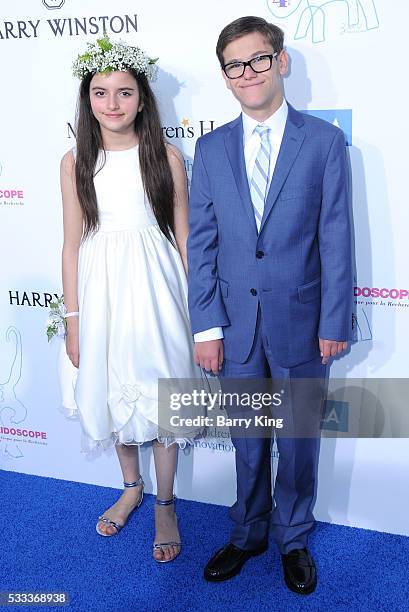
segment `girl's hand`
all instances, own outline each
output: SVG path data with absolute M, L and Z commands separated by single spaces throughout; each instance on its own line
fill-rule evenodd
M 79 322 L 78 317 L 71 317 L 66 319 L 67 323 L 67 329 L 65 341 L 66 345 L 66 351 L 69 358 L 73 365 L 77 368 L 79 367 Z

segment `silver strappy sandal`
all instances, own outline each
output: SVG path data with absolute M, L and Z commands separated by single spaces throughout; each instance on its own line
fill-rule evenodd
M 152 558 L 159 563 L 164 563 L 175 560 L 177 556 L 179 556 L 182 545 L 182 542 L 168 541 L 170 542 L 154 543 L 153 546 L 153 551 L 159 550 L 164 554 L 164 547 L 174 546 L 179 548 L 179 552 L 173 558 L 169 559 L 157 559 L 154 557 Z M 164 506 L 170 505 L 175 502 L 177 496 L 173 495 L 172 499 L 166 500 L 161 500 L 156 498 L 155 502 L 157 505 Z M 177 522 L 177 516 L 176 519 Z
M 110 537 L 118 534 L 119 532 L 124 526 L 116 522 L 111 520 L 103 515 L 98 517 L 98 521 L 96 525 L 96 530 L 98 534 L 104 537 Z M 133 510 L 129 513 L 128 519 L 131 514 L 140 507 L 143 499 L 144 487 L 144 482 L 141 475 L 137 481 L 129 483 L 125 482 L 123 487 L 130 488 L 142 485 L 141 494 L 140 498 L 137 504 Z M 108 525 L 112 526 L 117 530 L 111 534 L 102 532 L 98 525 L 100 521 Z

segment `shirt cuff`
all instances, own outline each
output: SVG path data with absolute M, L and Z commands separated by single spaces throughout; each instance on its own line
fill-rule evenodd
M 214 327 L 207 330 L 194 334 L 194 342 L 202 342 L 214 340 L 219 339 L 223 339 L 224 335 L 223 332 L 222 327 Z

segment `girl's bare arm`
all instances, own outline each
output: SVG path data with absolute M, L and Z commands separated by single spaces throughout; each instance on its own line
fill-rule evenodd
M 179 150 L 172 145 L 167 145 L 168 158 L 173 177 L 175 193 L 174 198 L 174 219 L 175 237 L 177 245 L 186 272 L 187 274 L 187 255 L 186 244 L 189 230 L 188 219 L 188 196 L 186 175 L 183 158 Z
M 83 230 L 83 214 L 77 196 L 75 184 L 75 164 L 72 152 L 68 151 L 61 160 L 60 173 L 63 213 L 64 239 L 62 253 L 62 276 L 64 300 L 68 312 L 78 311 L 78 295 L 77 291 L 78 273 L 78 260 L 79 248 Z M 66 345 L 67 353 L 74 365 L 78 367 L 79 359 L 78 317 L 68 317 L 67 322 L 67 330 Z

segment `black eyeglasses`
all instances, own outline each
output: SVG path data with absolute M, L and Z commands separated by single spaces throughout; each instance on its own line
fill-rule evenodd
M 235 61 L 227 64 L 223 66 L 223 70 L 226 75 L 229 79 L 234 79 L 239 78 L 243 76 L 246 68 L 246 66 L 250 66 L 254 72 L 259 73 L 268 71 L 271 67 L 273 58 L 277 58 L 278 52 L 272 54 L 268 54 L 257 56 L 248 61 L 244 62 Z

